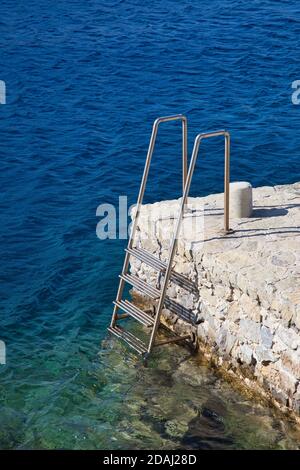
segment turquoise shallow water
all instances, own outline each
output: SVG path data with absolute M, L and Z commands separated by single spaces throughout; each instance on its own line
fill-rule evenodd
M 299 7 L 296 2 L 226 0 L 173 2 L 164 0 L 141 4 L 138 0 L 62 1 L 52 7 L 45 0 L 27 3 L 3 0 L 1 30 L 1 80 L 6 80 L 7 104 L 0 107 L 1 166 L 0 179 L 1 236 L 0 337 L 7 345 L 7 365 L 0 367 L 0 448 L 50 448 L 213 447 L 297 447 L 299 440 L 291 425 L 276 418 L 270 410 L 251 405 L 204 367 L 194 370 L 193 360 L 179 364 L 185 353 L 176 347 L 159 352 L 146 371 L 141 371 L 134 357 L 118 344 L 105 340 L 123 254 L 124 240 L 99 241 L 96 236 L 96 207 L 103 202 L 117 204 L 119 194 L 127 195 L 129 206 L 136 199 L 152 122 L 157 116 L 183 112 L 189 117 L 190 148 L 196 132 L 226 127 L 232 132 L 232 178 L 249 180 L 255 185 L 286 183 L 299 180 L 299 108 L 291 103 L 291 81 L 298 79 Z M 180 154 L 178 125 L 159 133 L 159 142 L 150 176 L 147 202 L 176 197 L 180 189 Z M 219 144 L 210 142 L 204 151 L 192 189 L 193 196 L 222 190 L 221 154 Z
M 155 353 L 146 368 L 119 343 L 106 339 L 99 348 L 91 349 L 91 335 L 76 346 L 58 344 L 55 349 L 39 358 L 33 359 L 24 371 L 14 376 L 15 390 L 10 389 L 9 395 L 2 388 L 1 430 L 0 434 L 1 446 L 5 448 L 41 448 L 54 449 L 61 448 L 84 449 L 230 449 L 299 449 L 300 432 L 292 423 L 282 419 L 275 411 L 259 404 L 254 403 L 242 396 L 186 351 L 178 346 L 167 347 Z M 31 371 L 34 364 L 35 374 Z

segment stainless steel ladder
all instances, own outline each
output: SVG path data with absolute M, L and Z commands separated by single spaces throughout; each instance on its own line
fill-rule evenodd
M 169 282 L 175 282 L 191 291 L 194 289 L 193 283 L 180 274 L 172 270 L 173 261 L 177 246 L 178 237 L 184 213 L 201 141 L 210 137 L 224 136 L 225 142 L 224 202 L 224 234 L 229 233 L 229 171 L 230 149 L 230 134 L 224 130 L 200 134 L 196 136 L 189 168 L 187 173 L 187 119 L 183 114 L 165 117 L 161 117 L 155 120 L 153 126 L 141 184 L 136 207 L 136 213 L 127 247 L 125 251 L 125 257 L 111 321 L 108 331 L 124 341 L 146 359 L 154 347 L 174 342 L 191 340 L 190 335 L 179 336 L 173 333 L 173 338 L 163 341 L 155 341 L 160 322 L 161 313 L 164 306 L 169 306 L 173 301 L 167 297 L 167 290 Z M 134 239 L 143 199 L 159 125 L 162 123 L 176 120 L 180 120 L 182 124 L 182 174 L 183 194 L 177 220 L 170 247 L 169 259 L 166 263 L 141 248 L 134 247 Z M 160 290 L 148 284 L 136 276 L 129 273 L 129 263 L 131 255 L 160 273 L 163 277 L 162 285 Z M 158 306 L 154 317 L 143 311 L 135 305 L 127 300 L 122 300 L 125 283 L 132 285 L 136 290 L 153 299 L 158 300 Z M 130 332 L 118 325 L 118 321 L 128 317 L 132 317 L 143 325 L 152 328 L 148 345 Z M 119 313 L 120 309 L 123 313 Z

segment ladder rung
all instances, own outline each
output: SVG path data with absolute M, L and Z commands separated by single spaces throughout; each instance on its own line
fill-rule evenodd
M 160 291 L 154 287 L 148 284 L 136 276 L 129 274 L 123 274 L 125 275 L 120 275 L 119 277 L 130 284 L 140 292 L 145 294 L 152 298 L 153 299 L 157 299 L 160 295 Z
M 165 270 L 166 268 L 166 264 L 161 261 L 157 258 L 148 252 L 140 248 L 139 249 L 135 248 L 127 248 L 126 250 L 127 252 L 146 264 L 147 264 L 157 270 Z
M 188 339 L 191 340 L 191 334 L 183 336 L 182 337 L 178 336 L 174 338 L 169 339 L 162 341 L 160 341 L 154 344 L 155 348 L 156 347 L 172 343 L 176 343 L 182 341 L 184 341 Z
M 109 326 L 108 331 L 124 341 L 131 347 L 136 350 L 139 354 L 145 354 L 147 351 L 147 349 L 143 342 L 138 338 L 131 333 L 118 326 L 115 325 L 114 327 L 110 327 Z
M 164 272 L 166 270 L 167 264 L 157 258 L 145 250 L 141 248 L 133 248 L 129 249 L 126 249 L 127 252 L 146 264 L 147 264 L 156 270 Z M 197 289 L 194 283 L 181 274 L 173 271 L 171 273 L 170 280 L 175 283 L 189 291 L 193 292 L 197 292 Z
M 145 326 L 151 326 L 154 324 L 154 320 L 151 316 L 144 312 L 134 305 L 128 301 L 126 299 L 125 301 L 121 300 L 122 301 L 114 301 L 113 303 L 118 307 Z

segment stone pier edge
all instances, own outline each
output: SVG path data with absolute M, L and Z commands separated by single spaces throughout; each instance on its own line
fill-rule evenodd
M 287 274 L 281 287 L 275 295 L 269 288 L 271 282 L 259 286 L 259 295 L 246 288 L 248 278 L 243 278 L 243 282 L 215 282 L 218 276 L 214 276 L 218 267 L 222 266 L 222 255 L 214 254 L 214 266 L 208 259 L 209 252 L 200 255 L 181 247 L 178 253 L 175 266 L 177 271 L 197 281 L 199 286 L 199 296 L 194 300 L 182 290 L 173 288 L 169 292 L 170 297 L 196 313 L 197 326 L 181 320 L 178 316 L 166 309 L 162 312 L 162 321 L 179 334 L 193 333 L 197 339 L 200 355 L 224 377 L 249 396 L 273 405 L 300 423 L 300 342 L 299 277 L 300 243 L 289 229 L 293 228 L 296 236 L 300 226 L 300 182 L 290 185 L 258 188 L 254 189 L 254 201 L 263 213 L 263 207 L 287 206 L 288 210 L 279 209 L 271 221 L 262 218 L 255 224 L 255 218 L 242 221 L 244 229 L 247 222 L 251 223 L 251 231 L 262 222 L 264 227 L 264 240 L 268 234 L 268 224 L 273 227 L 277 223 L 280 228 L 286 226 L 287 239 L 284 234 L 267 237 L 271 244 L 276 266 L 277 274 L 281 272 L 280 262 L 288 260 Z M 143 239 L 143 213 L 139 223 L 140 245 L 162 259 L 166 259 L 168 252 L 162 238 L 166 232 L 167 220 L 163 219 L 163 226 L 159 227 L 154 219 L 156 239 Z M 154 271 L 143 263 L 133 258 L 131 262 L 131 272 L 153 285 L 157 285 L 157 276 Z M 214 208 L 219 205 L 222 195 L 212 195 L 207 197 L 197 199 Z M 135 292 L 133 296 L 136 302 L 143 303 L 143 307 L 154 313 L 155 305 L 142 297 Z M 174 201 L 165 201 L 155 204 L 156 208 L 175 203 Z M 290 268 L 289 246 L 295 259 Z M 145 214 L 152 205 L 142 207 Z M 236 251 L 236 247 L 233 243 L 232 250 Z M 227 253 L 231 247 L 226 246 Z M 264 297 L 264 287 L 267 289 Z

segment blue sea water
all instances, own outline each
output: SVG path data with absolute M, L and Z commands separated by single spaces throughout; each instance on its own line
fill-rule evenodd
M 290 183 L 300 180 L 300 107 L 292 104 L 292 81 L 299 79 L 300 9 L 297 1 L 193 0 L 141 2 L 137 0 L 63 0 L 59 2 L 3 0 L 1 4 L 1 79 L 7 83 L 7 104 L 0 106 L 1 270 L 0 338 L 6 342 L 8 364 L 0 366 L 0 448 L 7 448 L 186 448 L 203 447 L 214 448 L 297 447 L 299 442 L 290 423 L 284 423 L 270 410 L 248 402 L 205 368 L 189 362 L 190 369 L 200 371 L 201 387 L 190 379 L 195 373 L 182 372 L 182 349 L 166 348 L 147 370 L 141 370 L 135 358 L 120 345 L 105 339 L 123 256 L 124 240 L 99 240 L 96 236 L 96 207 L 102 203 L 117 204 L 119 195 L 127 195 L 130 206 L 136 199 L 153 120 L 159 116 L 184 112 L 189 119 L 189 152 L 197 132 L 226 128 L 232 135 L 232 180 L 249 180 L 254 186 Z M 148 202 L 180 196 L 180 128 L 178 124 L 167 124 L 160 129 L 146 196 Z M 202 195 L 222 190 L 222 144 L 216 141 L 206 144 L 197 167 L 192 188 L 192 195 Z M 164 406 L 160 408 L 158 397 L 164 397 Z

